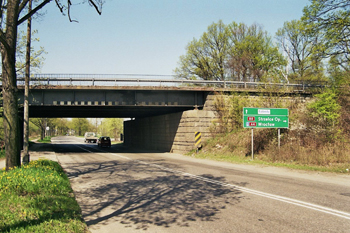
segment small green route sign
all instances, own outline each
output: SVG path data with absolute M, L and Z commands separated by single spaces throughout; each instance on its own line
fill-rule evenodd
M 244 107 L 243 110 L 243 127 L 246 128 L 289 128 L 289 114 L 288 109 L 276 108 L 248 108 Z

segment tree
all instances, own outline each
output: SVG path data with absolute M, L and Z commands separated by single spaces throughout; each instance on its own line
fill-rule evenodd
M 29 147 L 29 94 L 30 78 L 31 56 L 31 42 L 32 26 L 31 28 L 32 17 L 30 17 L 27 21 L 27 39 L 26 43 L 25 68 L 25 79 L 24 100 L 24 106 L 23 123 L 24 121 L 23 128 L 23 162 L 28 163 L 30 162 Z M 32 0 L 29 0 L 28 5 L 28 10 L 29 12 L 32 8 Z
M 283 57 L 279 52 L 277 47 L 272 44 L 272 40 L 262 28 L 255 24 L 249 27 L 244 24 L 238 24 L 234 22 L 229 25 L 225 25 L 221 20 L 217 23 L 214 23 L 208 27 L 208 31 L 203 34 L 200 39 L 194 39 L 186 46 L 187 54 L 180 57 L 179 67 L 174 70 L 178 78 L 192 79 L 215 80 L 219 81 L 230 80 L 247 80 L 251 79 L 258 81 L 271 70 L 284 63 Z
M 287 56 L 288 64 L 287 71 L 292 70 L 290 75 L 286 74 L 292 79 L 296 79 L 300 80 L 309 79 L 313 75 L 318 77 L 322 76 L 323 67 L 322 62 L 322 58 L 319 54 L 319 51 L 325 49 L 317 34 L 311 34 L 307 28 L 304 22 L 300 20 L 293 20 L 289 22 L 285 22 L 283 27 L 277 31 L 276 36 L 279 46 Z
M 65 135 L 68 131 L 69 129 L 68 125 L 69 123 L 67 119 L 63 118 L 52 118 L 48 120 L 49 131 L 51 135 L 51 136 L 60 135 Z
M 31 121 L 30 122 L 36 126 L 40 129 L 40 139 L 43 140 L 45 138 L 46 134 L 46 127 L 47 127 L 51 128 L 53 124 L 53 119 L 47 118 L 33 118 L 29 120 Z
M 346 92 L 342 94 L 348 95 L 348 90 L 346 89 L 349 89 L 343 86 L 344 84 L 348 86 L 349 86 L 350 82 L 350 63 L 348 66 L 347 65 L 345 70 L 339 65 L 339 61 L 337 57 L 335 56 L 331 56 L 328 62 L 328 68 L 329 78 L 333 83 L 336 86 L 342 86 L 344 87 L 339 89 L 340 91 L 345 90 L 347 91 L 347 92 Z
M 100 124 L 101 131 L 103 135 L 107 135 L 112 137 L 116 140 L 123 131 L 123 119 L 117 118 L 107 118 L 103 119 L 101 126 Z
M 228 67 L 233 77 L 237 80 L 242 81 L 261 81 L 262 77 L 275 68 L 281 65 L 285 62 L 277 47 L 272 42 L 266 31 L 263 31 L 262 27 L 256 24 L 249 26 L 242 23 L 238 24 L 234 22 L 228 26 L 230 39 L 232 45 L 229 54 Z
M 24 75 L 26 66 L 25 58 L 27 39 L 27 37 L 23 32 L 19 32 L 18 39 L 16 55 L 16 70 L 17 74 Z M 40 71 L 44 63 L 45 58 L 42 56 L 47 53 L 46 52 L 44 48 L 45 47 L 40 47 L 40 49 L 35 51 L 33 46 L 31 46 L 30 51 L 30 70 L 36 72 Z M 35 37 L 35 35 L 39 32 L 36 30 L 32 32 L 30 37 L 32 38 L 31 42 L 40 42 L 39 38 Z
M 347 70 L 349 69 L 350 57 L 350 1 L 346 0 L 310 0 L 311 5 L 304 8 L 304 14 L 302 18 L 309 26 L 308 28 L 312 33 L 324 36 L 325 46 L 327 49 L 322 56 L 328 57 L 332 56 L 337 58 L 338 65 Z
M 91 126 L 89 121 L 85 118 L 73 118 L 72 122 L 71 123 L 71 128 L 72 128 L 76 131 L 74 132 L 78 132 L 78 136 L 80 136 L 84 135 L 85 132 L 90 131 L 88 130 L 94 126 Z
M 19 129 L 18 99 L 17 96 L 16 69 L 16 51 L 18 26 L 32 16 L 46 5 L 53 0 L 45 0 L 37 1 L 33 9 L 25 13 L 24 9 L 27 7 L 29 0 L 9 0 L 7 1 L 0 1 L 0 45 L 2 64 L 2 81 L 3 87 L 2 91 L 3 97 L 3 110 L 5 142 L 6 156 L 6 169 L 16 166 L 20 166 L 20 140 L 22 140 Z M 70 22 L 71 20 L 70 15 L 71 1 L 67 0 L 66 5 L 62 4 L 62 0 L 55 0 L 56 4 L 62 13 L 67 11 Z M 103 0 L 86 0 L 82 2 L 87 2 L 100 13 L 102 8 Z
M 67 119 L 63 118 L 58 118 L 60 119 L 55 119 L 55 127 L 57 130 L 58 135 L 64 135 L 68 132 L 69 128 L 69 124 Z
M 307 107 L 309 108 L 311 118 L 316 122 L 318 126 L 321 126 L 325 131 L 327 139 L 333 140 L 335 139 L 335 135 L 337 132 L 336 126 L 339 124 L 340 116 L 341 106 L 338 102 L 338 97 L 334 90 L 329 89 L 320 94 L 315 95 L 316 99 L 314 102 L 309 103 Z
M 225 74 L 225 64 L 228 53 L 229 45 L 229 40 L 227 27 L 225 25 L 222 21 L 217 22 L 219 23 L 214 23 L 208 27 L 208 31 L 204 33 L 199 40 L 194 39 L 186 46 L 187 54 L 180 57 L 179 67 L 174 70 L 178 78 L 193 79 L 213 80 L 222 81 L 226 79 Z

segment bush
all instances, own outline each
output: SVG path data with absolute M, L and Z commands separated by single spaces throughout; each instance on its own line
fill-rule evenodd
M 203 152 L 230 154 L 241 156 L 249 156 L 251 153 L 251 141 L 250 130 L 243 129 L 242 122 L 243 107 L 285 108 L 289 108 L 289 113 L 290 129 L 281 129 L 281 147 L 278 151 L 278 140 L 277 129 L 254 129 L 254 154 L 261 159 L 272 162 L 283 162 L 327 166 L 334 163 L 343 164 L 341 163 L 350 164 L 349 146 L 350 126 L 350 103 L 348 95 L 343 95 L 339 98 L 336 91 L 329 89 L 320 94 L 317 94 L 312 102 L 304 103 L 297 98 L 290 99 L 284 102 L 280 96 L 275 96 L 271 95 L 255 97 L 252 105 L 246 96 L 233 95 L 229 96 L 219 95 L 216 100 L 215 104 L 215 108 L 217 112 L 218 120 L 211 129 L 216 138 L 208 142 L 207 146 L 203 148 Z

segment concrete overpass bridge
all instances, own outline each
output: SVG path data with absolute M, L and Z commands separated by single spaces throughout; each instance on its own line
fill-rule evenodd
M 150 88 L 130 87 L 99 87 L 95 86 L 91 87 L 73 86 L 58 86 L 49 88 L 40 86 L 36 88 L 31 88 L 29 98 L 30 112 L 29 110 L 30 117 L 67 118 L 129 118 L 140 118 L 166 114 L 194 109 L 202 109 L 209 91 L 203 90 L 179 89 L 154 87 Z M 23 103 L 23 96 L 21 93 L 19 98 L 21 106 Z
M 252 95 L 260 94 L 265 91 L 273 88 L 277 91 L 284 87 L 284 95 L 310 95 L 315 88 L 322 88 L 321 84 L 300 83 L 294 84 L 282 84 L 249 82 L 227 81 L 181 80 L 168 76 L 112 75 L 94 75 L 82 74 L 78 75 L 60 74 L 36 74 L 30 79 L 29 112 L 30 117 L 65 118 L 133 118 L 134 120 L 124 122 L 124 132 L 126 145 L 166 151 L 182 152 L 191 150 L 194 146 L 194 132 L 200 131 L 204 139 L 210 137 L 209 127 L 216 116 L 213 108 L 214 92 L 247 92 Z M 24 77 L 18 77 L 18 81 L 20 112 L 23 108 Z
M 295 93 L 307 95 L 312 90 L 319 86 L 305 83 L 291 84 L 281 84 L 250 82 L 224 81 L 184 80 L 175 79 L 171 76 L 163 76 L 117 75 L 100 75 L 78 74 L 35 74 L 30 81 L 30 93 L 29 97 L 30 113 L 30 117 L 55 117 L 106 118 L 110 117 L 117 118 L 136 118 L 147 117 L 166 114 L 194 109 L 202 109 L 206 101 L 207 96 L 215 92 L 238 92 L 261 93 L 265 89 L 271 87 L 285 87 L 290 90 L 287 94 L 295 95 Z M 20 93 L 24 91 L 24 77 L 18 77 L 18 86 Z M 19 104 L 23 104 L 23 94 L 19 94 Z

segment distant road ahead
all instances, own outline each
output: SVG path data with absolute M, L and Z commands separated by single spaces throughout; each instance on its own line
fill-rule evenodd
M 66 137 L 53 138 L 53 148 L 59 161 L 67 172 L 70 179 L 85 220 L 92 232 L 217 232 L 350 232 L 350 176 L 293 171 L 285 169 L 232 164 L 202 160 L 176 154 L 165 153 L 137 152 L 115 145 L 110 148 L 99 149 L 96 144 L 84 144 L 82 138 Z

